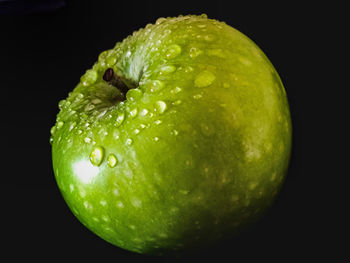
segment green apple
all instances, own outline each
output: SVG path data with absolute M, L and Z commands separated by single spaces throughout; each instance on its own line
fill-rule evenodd
M 246 226 L 257 220 L 272 203 L 282 184 L 287 171 L 291 148 L 291 120 L 286 94 L 278 74 L 266 56 L 248 37 L 224 23 L 206 17 L 189 15 L 172 18 L 162 18 L 131 35 L 111 49 L 101 53 L 96 63 L 81 78 L 80 82 L 65 100 L 60 101 L 56 124 L 51 130 L 52 157 L 55 176 L 59 189 L 72 212 L 86 227 L 103 239 L 121 248 L 140 253 L 157 254 L 201 248 L 233 235 Z

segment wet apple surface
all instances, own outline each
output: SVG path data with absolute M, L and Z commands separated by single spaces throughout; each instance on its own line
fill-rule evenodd
M 81 78 L 80 82 L 65 100 L 60 101 L 56 124 L 51 130 L 53 166 L 57 183 L 66 202 L 76 217 L 88 228 L 106 241 L 125 249 L 140 253 L 158 254 L 203 247 L 230 236 L 258 219 L 271 204 L 281 187 L 287 171 L 291 148 L 291 121 L 286 94 L 278 74 L 268 59 L 253 41 L 232 27 L 203 15 L 162 18 L 131 35 L 112 49 L 101 53 L 96 63 Z

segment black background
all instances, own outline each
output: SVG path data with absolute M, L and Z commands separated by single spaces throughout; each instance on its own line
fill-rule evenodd
M 324 64 L 327 46 L 324 42 L 332 29 L 328 19 L 336 12 L 328 6 L 310 5 L 281 1 L 277 4 L 246 2 L 246 4 L 227 1 L 107 1 L 66 1 L 62 8 L 49 10 L 15 6 L 3 8 L 0 18 L 0 53 L 1 161 L 1 227 L 2 251 L 14 258 L 23 256 L 28 259 L 96 259 L 99 263 L 109 258 L 115 261 L 126 260 L 141 262 L 152 260 L 163 262 L 167 261 L 211 260 L 248 261 L 252 259 L 275 261 L 335 258 L 342 250 L 342 246 L 333 246 L 342 234 L 336 231 L 329 215 L 339 216 L 331 199 L 333 195 L 325 175 L 333 173 L 323 161 L 329 143 L 325 139 L 320 147 L 320 141 L 330 129 L 322 128 L 323 134 L 315 132 L 331 114 L 325 115 L 320 111 L 322 99 L 328 96 L 323 88 L 324 81 L 316 83 L 322 73 L 317 69 Z M 255 41 L 270 59 L 279 73 L 287 91 L 293 122 L 293 150 L 288 176 L 281 193 L 272 208 L 258 224 L 244 234 L 209 251 L 186 256 L 180 259 L 156 258 L 134 254 L 110 245 L 93 234 L 78 222 L 65 204 L 57 188 L 52 171 L 49 132 L 58 111 L 57 103 L 73 89 L 80 77 L 96 60 L 99 53 L 110 48 L 134 31 L 161 17 L 206 13 L 209 17 L 223 21 L 241 31 Z

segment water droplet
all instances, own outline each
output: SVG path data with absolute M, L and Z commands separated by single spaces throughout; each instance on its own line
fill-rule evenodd
M 159 138 L 158 137 L 154 137 L 153 141 L 154 140 L 156 142 L 160 141 L 159 140 Z
M 136 107 L 135 109 L 131 110 L 130 113 L 129 112 L 131 118 L 133 118 L 137 115 L 138 111 Z
M 109 154 L 109 156 L 107 158 L 107 163 L 109 167 L 113 168 L 117 165 L 118 161 L 117 157 L 113 154 Z
M 130 89 L 126 94 L 127 101 L 128 100 L 133 101 L 139 100 L 142 96 L 143 94 L 141 90 L 139 89 Z
M 107 110 L 104 110 L 98 114 L 96 118 L 99 118 L 97 119 L 101 118 L 106 114 Z
M 56 126 L 53 126 L 50 130 L 51 135 L 53 136 L 55 134 L 56 130 Z
M 156 25 L 158 25 L 164 22 L 165 20 L 166 22 L 166 18 L 162 17 L 158 18 L 156 21 Z
M 193 96 L 194 99 L 198 99 L 202 98 L 202 95 L 201 94 L 197 94 Z
M 177 100 L 172 103 L 174 105 L 178 105 L 182 103 L 182 101 L 181 100 Z
M 50 136 L 50 137 L 49 141 L 51 145 L 53 142 L 53 136 Z
M 142 201 L 138 199 L 134 198 L 131 200 L 132 205 L 135 207 L 141 207 L 142 205 Z M 135 229 L 135 225 L 134 228 L 132 229 Z
M 173 130 L 172 133 L 173 135 L 177 136 L 179 132 L 177 130 Z
M 249 66 L 253 63 L 251 61 L 243 57 L 239 57 L 239 61 L 246 66 Z
M 113 136 L 115 140 L 118 140 L 120 138 L 119 134 L 120 134 L 118 129 L 117 129 L 113 132 Z
M 225 55 L 221 49 L 211 49 L 213 50 L 209 50 L 208 53 L 210 56 L 216 56 L 221 58 L 225 58 Z
M 189 54 L 191 58 L 195 58 L 196 57 L 202 53 L 202 51 L 195 47 L 192 47 L 191 49 L 190 47 Z
M 143 124 L 140 124 L 140 128 L 143 129 L 147 126 Z
M 84 137 L 84 142 L 85 142 L 89 144 L 91 143 L 92 139 L 90 137 L 86 137 L 85 139 Z
M 84 109 L 85 111 L 89 111 L 94 109 L 96 107 L 92 104 L 87 104 Z
M 176 87 L 170 91 L 172 94 L 176 94 L 182 91 L 183 90 L 179 87 Z
M 132 54 L 130 50 L 128 50 L 125 55 L 126 58 L 127 56 L 127 58 L 131 56 L 131 54 Z
M 204 39 L 209 42 L 214 40 L 214 36 L 210 35 L 206 35 L 205 34 Z
M 59 109 L 61 109 L 65 106 L 66 102 L 66 100 L 60 100 L 58 104 Z
M 81 77 L 81 81 L 84 86 L 87 86 L 93 84 L 97 79 L 97 72 L 93 70 L 89 69 L 91 70 L 87 70 L 85 74 Z
M 147 109 L 143 109 L 142 111 L 141 109 L 140 116 L 146 116 L 148 114 L 148 110 Z
M 161 114 L 164 113 L 165 109 L 166 111 L 167 106 L 165 102 L 163 101 L 157 101 L 156 103 L 156 107 L 157 111 Z
M 165 37 L 171 33 L 171 30 L 170 29 L 166 29 L 164 32 L 163 37 Z
M 134 134 L 139 134 L 140 132 L 140 130 L 139 129 L 135 129 L 134 132 Z
M 157 120 L 154 122 L 157 126 L 158 125 L 163 122 L 161 120 Z
M 70 131 L 76 126 L 76 122 L 74 122 L 70 124 L 69 131 Z
M 205 70 L 203 71 L 197 75 L 197 76 L 194 83 L 196 87 L 206 87 L 212 84 L 215 79 L 215 75 L 211 72 L 207 70 Z
M 194 70 L 193 67 L 189 66 L 186 66 L 184 70 L 186 74 L 187 73 L 192 72 Z
M 120 112 L 117 117 L 116 120 L 115 126 L 117 127 L 121 125 L 123 123 L 125 116 L 124 112 Z
M 77 132 L 78 134 L 82 134 L 82 130 L 79 129 Z
M 151 92 L 156 92 L 162 89 L 163 89 L 164 85 L 164 83 L 162 81 L 158 80 L 153 80 L 155 81 L 151 81 L 146 87 L 148 91 L 149 90 Z
M 201 13 L 200 18 L 207 19 L 208 18 L 206 14 L 202 14 Z
M 64 122 L 63 121 L 59 121 L 57 124 L 57 129 L 59 129 L 63 126 Z
M 162 66 L 160 70 L 160 74 L 162 75 L 164 74 L 168 74 L 174 72 L 176 69 L 176 67 L 171 65 L 164 65 L 166 66 Z
M 167 48 L 166 56 L 168 59 L 172 59 L 179 55 L 181 52 L 181 47 L 178 45 L 174 44 L 170 46 L 169 46 L 168 50 Z
M 187 190 L 179 190 L 180 193 L 184 195 L 186 195 L 190 192 Z
M 132 145 L 133 141 L 131 138 L 128 138 L 125 143 L 127 145 Z
M 90 155 L 90 160 L 93 165 L 98 166 L 102 163 L 104 155 L 104 151 L 103 147 L 99 146 L 96 146 L 92 151 Z
M 98 104 L 102 102 L 99 98 L 95 98 L 91 100 L 91 103 L 96 104 Z
M 113 56 L 109 56 L 106 61 L 108 67 L 110 67 L 114 66 L 117 60 L 115 56 L 111 55 Z

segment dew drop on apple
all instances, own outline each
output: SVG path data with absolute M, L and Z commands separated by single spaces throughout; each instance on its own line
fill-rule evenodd
M 113 132 L 113 136 L 115 140 L 119 140 L 120 136 L 120 133 L 118 129 L 117 129 Z
M 164 17 L 161 17 L 156 20 L 156 25 L 158 25 L 162 23 L 166 20 Z
M 76 122 L 74 122 L 70 124 L 69 130 L 70 132 L 73 128 L 74 130 L 75 125 L 76 127 Z
M 127 100 L 134 101 L 136 101 L 140 99 L 141 97 L 142 99 L 143 94 L 141 90 L 139 89 L 130 89 L 126 94 L 126 96 Z
M 124 112 L 120 112 L 117 117 L 115 125 L 116 126 L 118 127 L 119 126 L 123 123 L 125 116 Z
M 201 50 L 195 47 L 191 47 L 189 51 L 189 56 L 192 58 L 194 58 L 201 54 L 202 52 Z
M 94 104 L 100 104 L 102 102 L 99 98 L 95 98 L 91 100 L 91 103 Z
M 159 75 L 162 75 L 169 74 L 175 71 L 176 69 L 176 67 L 172 65 L 165 65 L 163 66 L 162 66 L 159 73 L 161 74 Z
M 90 155 L 90 159 L 91 163 L 95 166 L 99 166 L 102 163 L 104 155 L 104 148 L 101 146 L 96 146 L 92 151 Z
M 210 35 L 206 35 L 204 36 L 204 40 L 205 40 L 209 42 L 213 41 L 214 40 L 214 36 Z
M 147 86 L 147 89 L 151 92 L 156 92 L 162 89 L 163 89 L 164 85 L 164 82 L 163 82 L 159 80 L 153 80 L 155 81 L 151 81 Z
M 81 77 L 81 81 L 84 86 L 88 86 L 94 83 L 97 79 L 97 72 L 93 70 L 87 70 L 85 74 Z
M 148 110 L 146 109 L 142 109 L 140 113 L 140 116 L 146 116 L 148 114 Z
M 176 87 L 170 91 L 172 94 L 176 94 L 182 91 L 183 90 L 179 87 Z
M 59 109 L 61 109 L 65 106 L 66 102 L 66 100 L 60 100 L 58 104 Z
M 90 111 L 94 109 L 96 107 L 92 104 L 87 104 L 84 109 L 86 111 Z
M 202 96 L 201 94 L 197 94 L 192 97 L 197 100 L 203 97 Z
M 116 57 L 112 56 L 111 56 L 107 58 L 106 61 L 108 67 L 110 67 L 114 66 L 117 60 Z
M 207 70 L 204 70 L 196 76 L 194 83 L 196 87 L 206 87 L 212 84 L 214 81 L 216 77 L 215 76 L 213 73 Z
M 138 112 L 137 108 L 134 109 L 129 112 L 131 118 L 132 118 L 136 117 Z
M 170 46 L 169 47 L 166 52 L 166 58 L 171 59 L 172 59 L 178 56 L 181 52 L 182 51 L 180 46 L 178 45 L 174 44 Z
M 56 131 L 56 126 L 53 126 L 50 130 L 51 135 L 54 136 Z
M 161 114 L 164 113 L 164 112 L 167 108 L 167 104 L 163 101 L 157 101 L 156 103 L 156 107 L 157 111 Z
M 84 142 L 90 144 L 92 141 L 93 140 L 89 137 L 85 137 L 87 138 L 84 138 Z
M 64 122 L 63 121 L 59 121 L 57 124 L 57 129 L 59 129 L 63 126 Z
M 187 73 L 192 72 L 194 70 L 193 67 L 189 66 L 186 66 L 184 70 L 186 74 Z
M 133 141 L 131 138 L 128 138 L 125 143 L 127 145 L 132 145 Z
M 113 168 L 117 165 L 118 161 L 117 157 L 113 154 L 109 154 L 109 156 L 107 158 L 107 163 L 109 167 Z

